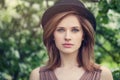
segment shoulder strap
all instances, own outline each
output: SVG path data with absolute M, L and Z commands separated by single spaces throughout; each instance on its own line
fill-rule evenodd
M 53 71 L 45 69 L 45 67 L 41 67 L 39 72 L 40 74 L 40 80 L 56 80 L 55 76 L 53 75 Z
M 85 72 L 87 73 L 83 76 L 82 76 L 80 80 L 100 80 L 101 72 L 101 70 L 98 70 L 90 72 Z

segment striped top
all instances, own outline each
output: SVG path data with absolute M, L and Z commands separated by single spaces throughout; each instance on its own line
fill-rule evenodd
M 40 68 L 40 80 L 58 80 L 54 72 L 55 71 L 49 70 L 45 70 L 44 67 L 42 68 Z M 88 72 L 86 71 L 79 80 L 100 80 L 100 78 L 101 70 L 95 70 L 97 71 Z

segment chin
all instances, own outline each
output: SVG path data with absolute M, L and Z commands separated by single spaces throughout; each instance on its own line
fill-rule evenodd
M 79 52 L 77 51 L 67 50 L 63 51 L 64 50 L 60 51 L 60 53 L 65 54 L 74 54 Z

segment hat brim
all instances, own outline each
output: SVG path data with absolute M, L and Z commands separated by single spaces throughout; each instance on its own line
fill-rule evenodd
M 77 11 L 80 15 L 81 16 L 87 19 L 92 25 L 95 31 L 96 29 L 96 22 L 95 18 L 91 12 L 87 9 L 86 8 L 74 5 L 59 5 L 51 7 L 50 8 L 46 10 L 42 17 L 41 22 L 43 28 L 49 20 L 54 16 L 59 13 L 69 11 Z

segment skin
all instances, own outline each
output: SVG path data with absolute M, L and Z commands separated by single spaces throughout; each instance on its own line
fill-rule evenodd
M 101 79 L 99 80 L 113 80 L 113 78 L 110 70 L 107 68 L 103 66 L 101 66 L 102 73 L 101 74 Z M 40 72 L 39 74 L 40 67 L 39 67 L 37 68 L 36 68 L 31 72 L 29 80 L 41 80 L 39 78 Z M 66 77 L 66 75 L 65 75 L 61 77 Z
M 78 51 L 81 45 L 83 38 L 83 33 L 81 25 L 78 20 L 76 16 L 72 15 L 69 15 L 65 17 L 58 25 L 54 33 L 54 38 L 56 46 L 58 49 L 60 53 L 62 64 L 61 66 L 67 65 L 70 66 L 74 65 L 78 65 L 76 59 L 77 59 Z
M 61 59 L 61 67 L 58 68 L 54 70 L 54 71 L 56 75 L 59 80 L 79 80 L 80 76 L 82 76 L 82 75 L 85 71 L 84 72 L 83 68 L 76 67 L 78 66 L 77 60 L 75 59 L 77 59 L 78 51 L 80 47 L 83 40 L 83 31 L 80 23 L 79 22 L 77 17 L 73 15 L 69 15 L 67 16 L 58 24 L 56 29 L 54 33 L 54 38 L 56 46 L 58 49 L 60 53 Z M 66 74 L 69 74 L 67 75 L 64 77 L 62 77 Z M 71 75 L 73 76 L 68 76 Z
M 82 67 L 78 67 L 78 64 L 76 59 L 77 57 L 79 47 L 80 49 L 81 44 L 84 39 L 83 34 L 84 36 L 82 28 L 76 16 L 72 15 L 69 15 L 65 17 L 57 26 L 56 31 L 55 29 L 53 36 L 54 34 L 54 39 L 56 46 L 58 49 L 60 53 L 61 59 L 61 66 L 55 69 L 54 72 L 56 76 L 58 79 L 59 80 L 79 80 L 84 73 L 85 72 L 83 68 Z M 109 69 L 105 67 L 101 67 L 102 71 L 101 75 L 101 79 L 99 80 L 113 80 L 112 75 Z M 40 80 L 39 77 L 39 69 L 41 68 L 37 68 L 33 70 L 30 75 L 30 80 Z M 65 45 L 66 44 L 68 45 Z
M 73 53 L 77 54 L 78 53 L 78 49 L 80 48 L 83 38 L 83 33 L 81 25 L 76 17 L 77 16 L 72 15 L 68 15 L 70 16 L 65 17 L 58 25 L 54 33 L 54 38 L 56 46 L 59 50 L 61 55 L 64 54 L 65 54 L 69 55 Z

